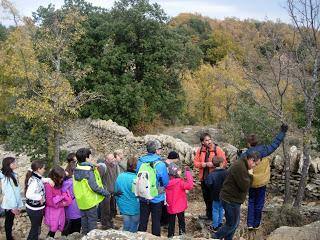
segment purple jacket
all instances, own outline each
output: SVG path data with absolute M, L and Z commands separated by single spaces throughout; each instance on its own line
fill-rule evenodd
M 81 214 L 79 209 L 77 205 L 73 190 L 73 185 L 72 178 L 67 178 L 63 183 L 62 188 L 62 192 L 67 192 L 69 189 L 69 192 L 72 198 L 72 202 L 71 205 L 65 208 L 66 218 L 67 219 L 76 219 L 81 218 Z

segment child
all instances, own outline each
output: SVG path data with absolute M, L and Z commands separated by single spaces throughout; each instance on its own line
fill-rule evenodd
M 1 183 L 3 196 L 1 207 L 5 210 L 5 231 L 7 240 L 13 240 L 12 231 L 15 215 L 20 215 L 20 210 L 23 205 L 20 193 L 20 188 L 18 183 L 17 174 L 13 171 L 17 168 L 17 164 L 15 158 L 11 157 L 5 157 L 2 162 L 2 168 L 0 174 Z
M 64 193 L 62 193 L 61 189 L 63 181 L 65 174 L 64 170 L 60 166 L 56 166 L 51 169 L 48 176 L 54 181 L 55 185 L 56 186 L 52 187 L 47 183 L 45 185 L 46 200 L 45 217 L 45 224 L 49 227 L 49 231 L 48 236 L 54 238 L 56 231 L 63 231 L 65 223 L 65 214 L 64 207 L 69 206 L 72 201 L 71 197 L 68 191 Z
M 136 171 L 137 159 L 134 157 L 130 157 L 127 162 L 127 171 L 122 173 L 117 177 L 114 192 L 120 191 L 124 194 L 116 198 L 117 204 L 119 208 L 121 215 L 123 215 L 123 230 L 131 232 L 137 232 L 139 223 L 140 215 L 140 211 L 139 202 L 132 190 L 132 186 L 133 182 L 136 177 Z
M 81 212 L 81 221 L 82 233 L 86 234 L 97 227 L 97 205 L 106 197 L 110 198 L 110 194 L 116 196 L 121 195 L 121 193 L 110 193 L 106 191 L 103 187 L 99 172 L 89 161 L 91 156 L 91 151 L 86 148 L 80 148 L 76 153 L 78 164 L 74 171 L 73 182 L 73 188 L 75 197 L 79 208 Z
M 179 235 L 184 234 L 185 232 L 185 223 L 184 212 L 187 208 L 187 197 L 186 190 L 191 190 L 193 187 L 193 178 L 189 169 L 189 167 L 185 167 L 186 180 L 180 177 L 181 171 L 179 167 L 175 163 L 171 163 L 168 168 L 170 179 L 169 183 L 166 187 L 165 192 L 166 192 L 167 208 L 169 215 L 168 238 L 173 237 L 175 228 L 175 218 L 177 214 L 179 225 Z
M 66 236 L 75 232 L 80 232 L 81 226 L 81 214 L 75 199 L 73 189 L 73 185 L 72 178 L 74 171 L 76 167 L 76 161 L 74 160 L 72 161 L 67 161 L 69 162 L 65 170 L 66 174 L 66 176 L 64 182 L 63 182 L 61 191 L 64 193 L 65 192 L 69 192 L 72 199 L 72 203 L 67 207 L 65 207 L 66 218 L 66 222 L 65 227 L 63 233 Z
M 217 232 L 218 228 L 222 226 L 223 216 L 224 216 L 223 211 L 223 207 L 220 200 L 219 195 L 222 188 L 222 186 L 227 174 L 227 172 L 224 168 L 224 159 L 220 157 L 214 157 L 213 160 L 213 164 L 215 168 L 215 170 L 209 174 L 205 180 L 205 184 L 207 185 L 210 190 L 211 197 L 212 201 L 212 225 L 209 226 L 209 230 L 212 232 Z
M 26 207 L 26 211 L 30 219 L 31 223 L 31 228 L 27 240 L 38 240 L 41 228 L 42 221 L 43 215 L 43 210 L 45 207 L 45 192 L 44 183 L 46 182 L 53 186 L 54 186 L 54 182 L 51 179 L 42 177 L 45 171 L 45 164 L 41 161 L 33 161 L 31 165 L 31 169 L 29 169 L 26 175 L 25 181 Z
M 179 154 L 176 152 L 174 151 L 170 151 L 167 158 L 164 162 L 167 168 L 172 163 L 178 163 L 179 161 Z M 165 201 L 162 207 L 161 220 L 161 226 L 165 227 L 163 228 L 168 228 L 168 221 L 169 215 L 167 211 L 167 208 L 166 203 Z

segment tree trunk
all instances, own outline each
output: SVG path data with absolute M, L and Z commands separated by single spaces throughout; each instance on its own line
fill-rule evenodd
M 284 204 L 286 204 L 291 203 L 292 199 L 291 198 L 290 179 L 290 157 L 288 156 L 287 145 L 286 139 L 284 139 L 282 146 L 283 153 L 284 157 L 284 163 L 285 181 L 285 191 Z
M 303 165 L 301 178 L 298 189 L 294 204 L 295 207 L 299 208 L 303 199 L 306 185 L 307 181 L 309 165 L 310 161 L 310 144 L 309 131 L 305 130 L 304 129 L 303 136 Z
M 54 151 L 54 155 L 53 164 L 55 165 L 59 165 L 60 161 L 60 132 L 55 130 L 54 133 L 54 143 L 55 141 L 54 149 L 55 147 Z

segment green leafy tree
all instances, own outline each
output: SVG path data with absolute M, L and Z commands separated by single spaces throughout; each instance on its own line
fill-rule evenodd
M 167 25 L 168 18 L 158 4 L 151 4 L 145 0 L 137 0 L 132 1 L 124 0 L 115 3 L 110 12 L 88 6 L 81 5 L 88 18 L 84 25 L 87 33 L 75 46 L 75 50 L 79 64 L 83 66 L 88 66 L 93 70 L 82 80 L 72 82 L 77 92 L 86 89 L 96 91 L 104 96 L 104 100 L 89 104 L 83 107 L 82 116 L 86 117 L 90 116 L 105 119 L 112 119 L 128 127 L 132 127 L 141 122 L 151 122 L 158 117 L 175 121 L 182 113 L 184 101 L 180 78 L 180 74 L 183 69 L 197 66 L 201 58 L 201 53 L 198 48 L 191 44 L 190 39 L 182 35 Z M 80 4 L 77 0 L 73 4 Z

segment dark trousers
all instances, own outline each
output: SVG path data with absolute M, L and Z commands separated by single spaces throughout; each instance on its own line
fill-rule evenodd
M 55 234 L 55 232 L 49 231 L 48 233 L 48 237 L 50 237 L 54 238 Z
M 43 209 L 39 210 L 32 210 L 28 208 L 26 208 L 27 213 L 30 219 L 31 224 L 31 228 L 29 234 L 27 238 L 27 240 L 38 240 L 40 232 L 41 232 L 41 227 L 43 216 Z
M 86 210 L 81 210 L 81 221 L 82 233 L 85 235 L 92 230 L 97 228 L 97 209 L 98 208 L 94 207 Z
M 181 235 L 185 233 L 185 219 L 184 212 L 180 212 L 182 213 L 173 214 L 169 214 L 169 218 L 168 233 L 168 238 L 174 236 L 175 228 L 175 221 L 177 215 L 179 227 L 179 235 Z
M 151 203 L 150 201 L 146 202 L 144 201 L 140 201 L 140 221 L 138 231 L 146 232 L 150 213 L 151 211 L 152 227 L 152 234 L 156 236 L 160 236 L 161 234 L 160 222 L 162 209 L 163 202 L 155 203 Z
M 102 227 L 108 228 L 112 228 L 114 227 L 113 223 L 113 219 L 116 215 L 116 204 L 115 197 L 111 196 L 110 197 L 106 197 L 100 204 L 101 218 L 101 223 Z
M 80 234 L 81 226 L 81 218 L 77 218 L 79 219 L 69 219 L 67 220 L 66 218 L 66 224 L 62 234 L 64 236 L 66 236 L 75 232 L 79 232 Z
M 206 207 L 206 214 L 207 218 L 211 220 L 212 218 L 212 202 L 211 197 L 210 188 L 207 187 L 204 181 L 201 181 L 201 186 L 203 197 Z
M 248 207 L 247 222 L 247 226 L 250 227 L 258 227 L 260 224 L 262 215 L 262 211 L 264 206 L 265 200 L 266 186 L 262 186 L 264 187 L 254 188 L 250 188 L 249 191 Z
M 161 221 L 161 226 L 167 226 L 169 221 L 169 215 L 167 211 L 167 207 L 164 203 L 164 201 L 162 206 Z
M 223 238 L 226 240 L 232 240 L 235 232 L 240 222 L 240 208 L 241 204 L 237 203 L 228 203 L 222 200 L 221 202 L 225 212 L 226 223 L 214 234 L 213 238 L 221 239 Z
M 13 240 L 12 231 L 13 224 L 14 222 L 14 218 L 15 216 L 10 209 L 6 209 L 5 212 L 5 227 L 6 239 L 9 240 Z

